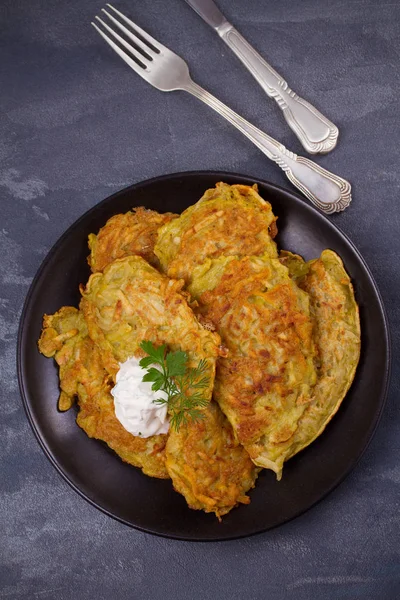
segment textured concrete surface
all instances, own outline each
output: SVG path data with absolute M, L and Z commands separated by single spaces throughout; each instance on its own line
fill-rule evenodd
M 400 597 L 399 516 L 400 463 L 399 364 L 400 317 L 398 295 L 400 284 L 399 137 L 400 3 L 368 0 L 294 1 L 218 0 L 229 18 L 287 78 L 294 89 L 316 104 L 341 128 L 340 142 L 333 154 L 318 159 L 319 163 L 348 178 L 353 183 L 354 201 L 349 211 L 331 218 L 351 237 L 369 264 L 378 283 L 389 314 L 394 349 L 392 385 L 386 410 L 376 435 L 358 467 L 334 493 L 307 514 L 277 530 L 248 539 L 228 543 L 191 544 L 157 538 L 132 530 L 110 519 L 81 499 L 60 477 L 41 452 L 25 417 L 18 389 L 15 366 L 16 335 L 22 305 L 30 283 L 44 256 L 66 227 L 95 203 L 128 184 L 164 173 L 196 169 L 220 169 L 241 172 L 289 186 L 281 172 L 217 115 L 184 93 L 162 94 L 137 78 L 102 42 L 88 24 L 102 4 L 97 0 L 2 0 L 0 4 L 0 258 L 0 371 L 1 381 L 0 426 L 0 598 L 54 599 L 192 599 L 211 598 L 280 600 L 367 599 L 394 600 Z M 123 0 L 119 6 L 190 62 L 192 76 L 238 111 L 300 153 L 300 146 L 275 107 L 234 57 L 183 0 Z

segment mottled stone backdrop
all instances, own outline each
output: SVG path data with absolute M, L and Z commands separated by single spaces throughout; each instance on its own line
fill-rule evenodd
M 333 154 L 319 158 L 318 162 L 352 181 L 355 199 L 350 209 L 332 219 L 349 235 L 367 260 L 380 287 L 390 318 L 394 350 L 394 371 L 388 403 L 376 436 L 357 468 L 335 492 L 307 514 L 272 532 L 235 542 L 194 544 L 163 539 L 137 532 L 103 515 L 77 495 L 57 473 L 42 453 L 25 417 L 17 385 L 15 355 L 18 321 L 29 285 L 44 256 L 63 231 L 87 209 L 120 188 L 150 177 L 180 170 L 219 169 L 240 172 L 289 186 L 282 173 L 227 123 L 185 93 L 161 94 L 139 79 L 108 49 L 89 24 L 101 5 L 100 0 L 0 0 L 0 371 L 1 375 L 0 434 L 0 597 L 8 599 L 108 599 L 178 600 L 215 598 L 260 600 L 393 599 L 400 598 L 399 519 L 400 464 L 399 365 L 399 268 L 400 252 L 399 143 L 400 3 L 387 0 L 300 0 L 218 0 L 225 13 L 300 93 L 321 108 L 340 127 L 340 142 Z M 182 0 L 123 0 L 117 5 L 188 60 L 194 78 L 255 123 L 300 153 L 300 146 L 276 108 L 221 41 Z

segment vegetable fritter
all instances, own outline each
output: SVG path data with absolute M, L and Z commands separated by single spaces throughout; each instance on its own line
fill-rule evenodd
M 65 411 L 72 407 L 76 396 L 80 410 L 77 417 L 77 423 L 88 435 L 106 442 L 125 462 L 142 469 L 145 474 L 154 477 L 169 478 L 165 465 L 165 453 L 166 435 L 157 435 L 145 439 L 133 436 L 125 430 L 115 416 L 113 400 L 110 391 L 112 383 L 109 375 L 103 366 L 100 350 L 87 335 L 87 328 L 82 313 L 73 307 L 63 307 L 53 315 L 45 315 L 42 334 L 39 341 L 39 350 L 47 357 L 54 357 L 60 368 L 59 373 L 61 393 L 59 399 L 59 409 Z
M 190 422 L 182 426 L 178 432 L 171 430 L 166 449 L 166 464 L 175 489 L 184 495 L 190 508 L 195 509 L 202 509 L 206 512 L 214 512 L 218 519 L 240 503 L 247 504 L 251 501 L 245 493 L 254 487 L 258 471 L 245 450 L 236 440 L 231 426 L 215 402 L 211 402 L 203 411 L 204 418 L 197 422 Z
M 248 452 L 256 465 L 274 470 L 280 479 L 283 463 L 279 449 L 296 431 L 300 419 L 311 398 L 316 379 L 314 360 L 316 352 L 312 336 L 312 323 L 309 312 L 309 299 L 307 294 L 296 286 L 289 276 L 288 270 L 278 260 L 265 257 L 222 257 L 208 262 L 194 271 L 193 280 L 189 290 L 199 303 L 199 310 L 205 319 L 214 324 L 229 352 L 228 357 L 219 360 L 214 392 L 214 396 L 231 423 L 238 438 Z
M 159 229 L 157 241 L 154 251 L 160 261 L 162 270 L 172 278 L 182 278 L 189 284 L 194 266 L 203 264 L 207 258 L 215 258 L 233 255 L 241 256 L 266 254 L 272 257 L 277 257 L 276 245 L 272 238 L 277 234 L 276 221 L 270 204 L 260 197 L 256 186 L 232 185 L 218 183 L 215 188 L 209 189 L 198 202 L 184 211 L 178 218 L 171 221 Z
M 190 367 L 196 367 L 202 358 L 208 361 L 210 381 L 210 397 L 214 378 L 215 362 L 220 353 L 220 336 L 204 329 L 194 315 L 182 293 L 183 281 L 172 280 L 160 273 L 139 256 L 132 256 L 116 260 L 105 268 L 104 272 L 91 275 L 86 287 L 82 291 L 81 307 L 86 321 L 90 337 L 100 348 L 104 365 L 108 372 L 114 377 L 119 368 L 119 364 L 133 356 L 140 357 L 144 354 L 139 345 L 144 340 L 149 340 L 156 345 L 166 344 L 171 351 L 180 350 L 188 353 Z
M 116 259 L 134 255 L 140 255 L 151 264 L 157 267 L 159 263 L 154 253 L 154 246 L 159 228 L 178 216 L 171 213 L 160 214 L 154 211 L 140 207 L 123 214 L 118 214 L 110 218 L 97 234 L 90 234 L 88 241 L 90 252 L 88 262 L 93 272 L 103 271 L 105 267 Z
M 354 378 L 359 359 L 361 342 L 359 313 L 352 284 L 339 256 L 331 250 L 324 250 L 319 258 L 305 263 L 301 257 L 287 252 L 281 253 L 282 261 L 287 264 L 292 275 L 300 287 L 309 294 L 319 361 L 318 376 L 312 399 L 301 418 L 297 430 L 281 451 L 289 458 L 313 442 L 323 431 L 328 423 L 337 411 Z

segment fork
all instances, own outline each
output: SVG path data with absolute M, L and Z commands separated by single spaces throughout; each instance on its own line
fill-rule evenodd
M 351 187 L 348 181 L 328 171 L 309 159 L 297 155 L 289 150 L 282 144 L 251 124 L 193 81 L 190 76 L 187 64 L 184 60 L 159 42 L 110 4 L 106 5 L 115 13 L 113 14 L 102 8 L 102 11 L 108 18 L 125 36 L 124 38 L 98 16 L 95 19 L 101 24 L 105 31 L 92 21 L 93 26 L 104 39 L 133 70 L 154 87 L 165 92 L 180 90 L 186 91 L 204 102 L 225 118 L 257 146 L 264 154 L 284 171 L 288 179 L 318 208 L 327 215 L 344 210 L 351 202 Z M 104 32 L 110 33 L 111 38 Z

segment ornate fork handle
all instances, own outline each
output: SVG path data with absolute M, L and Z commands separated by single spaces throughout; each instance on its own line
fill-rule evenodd
M 291 90 L 286 82 L 254 49 L 229 22 L 226 21 L 216 29 L 219 35 L 245 65 L 268 95 L 275 99 L 281 109 L 288 124 L 297 136 L 306 150 L 312 154 L 330 152 L 336 145 L 339 133 L 337 127 L 314 107 Z
M 254 126 L 194 82 L 190 80 L 182 88 L 204 102 L 225 118 L 238 129 L 260 149 L 266 156 L 277 164 L 283 170 L 290 181 L 316 206 L 327 215 L 344 210 L 351 203 L 351 187 L 349 182 L 324 169 L 309 159 L 300 157 L 286 149 L 284 145 L 280 143 Z

